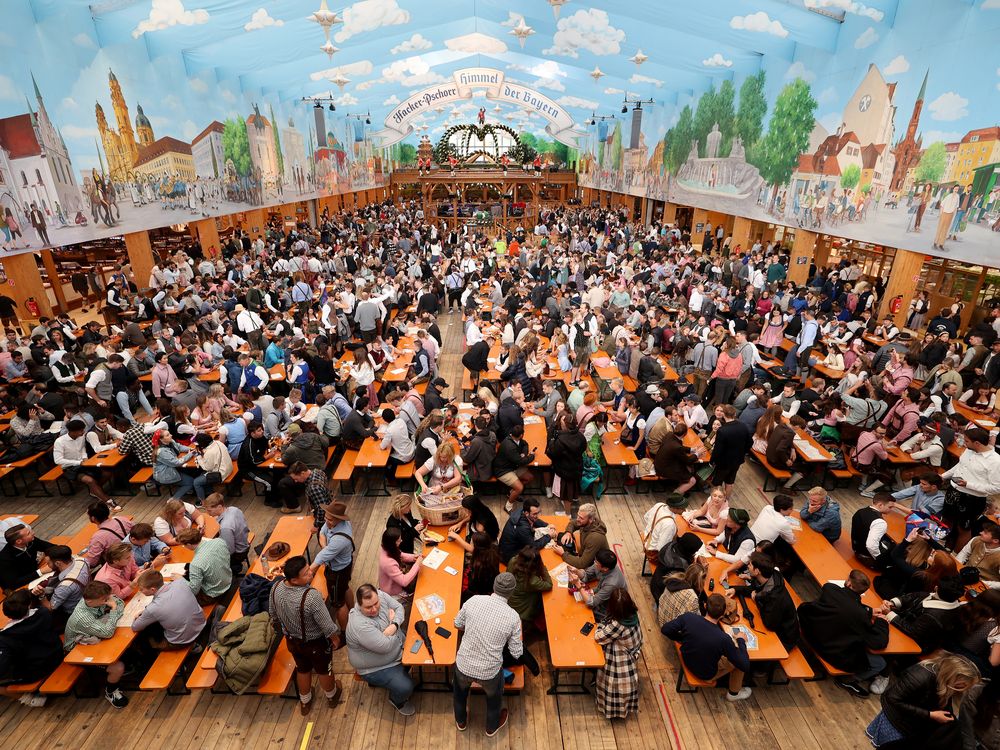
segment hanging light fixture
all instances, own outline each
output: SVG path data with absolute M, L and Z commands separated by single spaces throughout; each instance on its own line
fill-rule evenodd
M 340 91 L 343 92 L 345 85 L 351 82 L 351 79 L 347 78 L 339 69 L 337 73 L 334 77 L 327 79 L 331 82 L 338 86 Z
M 330 10 L 327 4 L 327 0 L 321 0 L 320 8 L 309 16 L 309 20 L 313 21 L 322 27 L 327 41 L 329 41 L 330 28 L 334 25 L 342 22 L 335 12 Z
M 328 109 L 332 112 L 336 110 L 335 104 L 331 102 Z
M 371 124 L 370 117 L 370 112 L 371 111 L 367 112 L 365 122 L 366 125 L 370 125 Z
M 336 47 L 328 38 L 325 43 L 320 48 L 322 52 L 326 53 L 331 60 L 334 54 L 340 50 L 340 48 Z

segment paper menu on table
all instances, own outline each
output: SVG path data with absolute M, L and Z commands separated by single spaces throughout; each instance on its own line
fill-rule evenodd
M 568 588 L 569 584 L 568 566 L 564 561 L 549 571 L 550 576 L 559 588 Z
M 160 571 L 164 578 L 180 578 L 184 577 L 186 565 L 185 563 L 170 563 L 163 565 Z
M 423 620 L 429 620 L 444 614 L 446 607 L 442 598 L 436 594 L 431 594 L 415 600 L 414 604 Z
M 448 557 L 448 553 L 439 548 L 434 548 L 426 555 L 422 563 L 422 566 L 436 571 Z
M 801 530 L 802 526 L 801 520 L 798 518 L 790 515 L 787 519 L 790 525 L 793 529 L 797 531 Z
M 142 613 L 148 604 L 152 601 L 153 597 L 136 592 L 125 604 L 123 614 L 118 623 L 118 627 L 131 627 L 134 622 Z
M 542 418 L 538 416 L 527 416 L 523 418 L 524 424 L 538 424 L 542 422 Z
M 795 439 L 794 442 L 795 447 L 801 451 L 807 458 L 814 459 L 819 458 L 821 455 L 820 451 L 810 442 L 804 439 Z
M 746 643 L 747 650 L 752 651 L 758 649 L 758 639 L 756 635 L 746 627 L 741 625 L 738 625 L 730 628 L 730 631 L 734 638 L 737 636 L 742 636 Z
M 390 373 L 396 375 L 404 374 L 406 372 L 406 368 L 394 368 L 389 370 Z

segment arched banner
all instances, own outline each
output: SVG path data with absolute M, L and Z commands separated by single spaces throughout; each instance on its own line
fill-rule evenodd
M 434 109 L 450 106 L 454 102 L 471 99 L 475 90 L 485 89 L 487 100 L 512 104 L 538 113 L 548 121 L 546 132 L 554 139 L 572 148 L 578 148 L 578 139 L 586 137 L 586 133 L 574 129 L 575 119 L 562 107 L 548 97 L 526 86 L 505 80 L 505 74 L 500 70 L 476 67 L 457 70 L 453 75 L 453 81 L 430 86 L 410 97 L 390 111 L 384 122 L 385 128 L 372 135 L 379 147 L 388 147 L 400 141 L 414 131 L 411 120 Z

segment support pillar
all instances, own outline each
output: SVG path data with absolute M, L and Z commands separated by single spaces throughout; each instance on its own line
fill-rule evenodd
M 41 254 L 43 262 L 58 308 L 58 312 L 68 313 L 69 309 L 61 281 L 59 276 L 50 250 L 42 250 Z
M 35 254 L 31 252 L 27 252 L 3 258 L 2 264 L 8 280 L 8 285 L 2 288 L 2 292 L 13 299 L 18 305 L 17 312 L 24 333 L 28 332 L 37 322 L 39 316 L 51 317 L 53 312 L 47 292 L 42 281 Z M 32 298 L 38 305 L 38 315 L 32 314 L 25 302 Z
M 748 218 L 736 216 L 734 219 L 731 234 L 732 239 L 730 244 L 731 252 L 735 252 L 738 247 L 742 251 L 749 249 L 752 245 L 751 239 L 752 227 L 752 221 Z
M 676 222 L 677 205 L 667 202 L 664 205 L 662 220 L 665 223 L 672 224 Z
M 193 227 L 200 245 L 201 245 L 203 253 L 206 258 L 214 258 L 221 254 L 221 243 L 214 218 L 194 222 L 190 225 Z
M 242 230 L 248 232 L 253 239 L 259 234 L 263 234 L 266 223 L 266 212 L 262 209 L 254 209 L 244 212 L 244 220 L 242 223 Z
M 878 315 L 879 319 L 889 314 L 890 304 L 895 297 L 901 296 L 901 302 L 898 306 L 898 311 L 893 315 L 896 325 L 902 327 L 905 322 L 910 304 L 916 293 L 916 286 L 919 279 L 925 258 L 924 254 L 915 252 L 897 249 L 888 280 L 885 292 L 882 297 Z
M 791 252 L 789 269 L 787 279 L 800 286 L 807 283 L 810 265 L 816 246 L 817 237 L 816 233 L 798 229 L 796 232 Z
M 125 234 L 124 239 L 129 261 L 131 265 L 137 288 L 141 290 L 148 288 L 152 268 L 154 264 L 153 254 L 149 235 L 147 231 L 138 232 Z
M 828 265 L 829 263 L 831 251 L 831 237 L 825 236 L 817 242 L 813 255 L 813 259 L 818 269 Z M 800 230 L 796 230 L 796 235 Z
M 700 250 L 702 247 L 702 241 L 704 234 L 704 228 L 707 223 L 709 218 L 706 210 L 695 208 L 692 214 L 691 225 L 690 229 L 691 241 L 694 246 Z M 703 224 L 700 230 L 698 224 Z

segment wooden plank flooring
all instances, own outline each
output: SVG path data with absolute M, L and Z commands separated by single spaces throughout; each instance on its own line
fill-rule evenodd
M 430 747 L 439 750 L 490 748 L 569 750 L 617 750 L 739 747 L 743 750 L 865 748 L 864 728 L 878 710 L 877 698 L 857 700 L 835 687 L 831 681 L 756 687 L 752 699 L 733 706 L 724 700 L 724 690 L 703 690 L 694 695 L 677 695 L 674 690 L 677 665 L 673 646 L 657 631 L 647 579 L 640 577 L 642 555 L 639 538 L 644 511 L 657 499 L 656 495 L 637 495 L 628 487 L 626 494 L 606 496 L 599 505 L 613 544 L 624 561 L 629 587 L 639 606 L 646 639 L 640 661 L 641 695 L 639 712 L 625 720 L 606 721 L 589 695 L 548 696 L 548 650 L 543 640 L 529 645 L 544 669 L 539 679 L 528 676 L 525 693 L 507 698 L 511 722 L 496 738 L 485 738 L 483 697 L 473 696 L 469 730 L 459 734 L 453 723 L 450 694 L 418 693 L 414 699 L 418 714 L 404 719 L 388 703 L 385 692 L 354 681 L 345 651 L 338 652 L 334 664 L 344 687 L 343 703 L 332 712 L 320 701 L 307 718 L 300 717 L 295 700 L 271 697 L 214 695 L 206 690 L 185 696 L 133 691 L 127 709 L 116 712 L 104 699 L 50 698 L 47 707 L 31 709 L 9 700 L 0 702 L 0 733 L 7 746 L 21 750 L 70 748 L 82 750 L 145 747 L 211 747 L 227 750 L 298 749 L 308 724 L 312 724 L 309 747 L 392 748 Z M 369 498 L 358 492 L 345 498 L 355 530 L 358 551 L 353 584 L 377 580 L 377 547 L 391 498 Z M 86 494 L 38 499 L 0 498 L 0 513 L 31 512 L 41 515 L 35 530 L 43 538 L 76 532 L 85 524 Z M 439 319 L 444 339 L 441 371 L 456 393 L 461 383 L 462 321 L 454 312 Z M 255 498 L 248 482 L 239 500 L 259 543 L 265 540 L 280 515 Z M 754 517 L 767 500 L 760 491 L 762 471 L 748 464 L 740 472 L 734 504 L 748 508 Z M 139 494 L 125 502 L 125 511 L 139 521 L 152 521 L 166 500 Z M 855 491 L 836 491 L 846 518 L 865 503 Z M 797 577 L 794 586 L 808 598 L 816 592 L 813 582 Z M 504 517 L 500 498 L 487 500 L 500 519 Z M 556 504 L 546 501 L 542 510 L 553 513 Z

